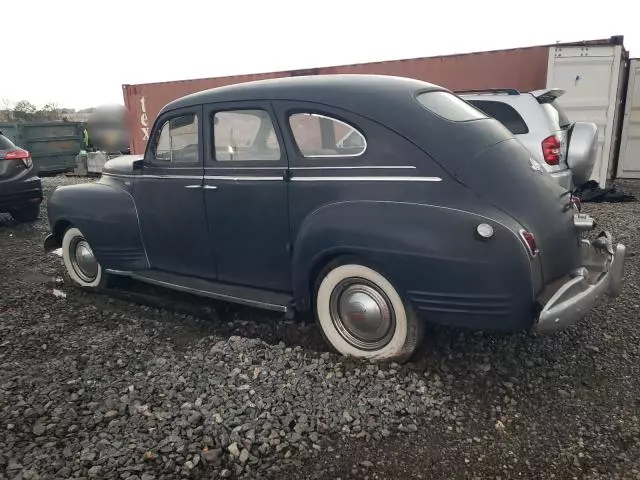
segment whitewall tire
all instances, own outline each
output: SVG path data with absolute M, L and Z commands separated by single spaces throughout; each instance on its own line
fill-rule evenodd
M 84 288 L 99 288 L 106 285 L 107 276 L 100 265 L 95 258 L 89 244 L 81 232 L 78 228 L 72 227 L 65 232 L 62 242 L 62 247 L 63 261 L 69 276 L 75 283 Z
M 412 355 L 419 344 L 421 333 L 420 323 L 409 305 L 405 305 L 397 291 L 386 278 L 371 268 L 356 264 L 344 264 L 331 269 L 321 280 L 316 293 L 316 312 L 318 322 L 327 341 L 342 355 L 369 359 L 405 361 Z

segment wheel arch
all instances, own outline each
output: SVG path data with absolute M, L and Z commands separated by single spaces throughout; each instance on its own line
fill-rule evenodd
M 372 268 L 388 279 L 402 298 L 432 322 L 470 327 L 482 323 L 485 328 L 517 329 L 531 322 L 530 311 L 533 298 L 530 259 L 525 256 L 520 240 L 502 223 L 485 215 L 436 205 L 376 201 L 338 202 L 323 207 L 307 217 L 297 232 L 293 253 L 293 291 L 297 310 L 308 312 L 312 309 L 315 280 L 325 267 L 340 257 L 353 254 L 365 266 Z M 490 222 L 496 233 L 490 241 L 480 241 L 474 231 L 480 222 Z
M 307 311 L 313 309 L 315 301 L 314 295 L 322 276 L 328 271 L 330 267 L 334 268 L 340 265 L 351 263 L 357 264 L 371 268 L 388 278 L 387 273 L 381 265 L 373 259 L 371 254 L 365 249 L 357 247 L 338 247 L 334 248 L 330 248 L 320 253 L 313 260 L 306 275 L 306 299 L 296 296 L 296 303 L 301 299 Z M 305 292 L 299 292 L 302 296 Z
M 58 219 L 53 226 L 51 230 L 55 243 L 58 248 L 61 247 L 64 234 L 68 229 L 74 226 L 72 222 L 66 219 Z
M 78 228 L 89 243 L 97 259 L 104 268 L 125 271 L 146 270 L 149 264 L 143 240 L 137 211 L 134 199 L 129 192 L 115 186 L 98 182 L 91 184 L 84 184 L 62 187 L 55 190 L 48 202 L 49 221 L 52 236 L 58 246 L 61 246 L 64 233 L 71 226 Z

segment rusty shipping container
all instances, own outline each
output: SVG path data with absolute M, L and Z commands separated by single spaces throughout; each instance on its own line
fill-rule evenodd
M 415 78 L 437 84 L 453 90 L 507 87 L 527 91 L 545 88 L 547 75 L 549 45 L 453 55 L 338 66 L 247 75 L 141 84 L 133 85 L 123 85 L 124 102 L 130 119 L 132 153 L 143 153 L 154 121 L 161 108 L 171 101 L 188 94 L 212 88 L 257 80 L 312 74 L 382 74 Z M 574 44 L 607 44 L 615 40 L 611 39 L 580 42 Z

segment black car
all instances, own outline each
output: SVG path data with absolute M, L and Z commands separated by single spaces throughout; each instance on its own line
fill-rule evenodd
M 0 213 L 10 213 L 14 220 L 18 222 L 28 222 L 36 220 L 39 215 L 39 210 L 43 197 L 41 182 L 35 171 L 29 152 L 17 146 L 0 132 Z
M 61 247 L 66 270 L 76 283 L 86 288 L 103 287 L 112 276 L 125 275 L 146 282 L 210 297 L 289 313 L 314 311 L 327 341 L 342 354 L 377 359 L 407 359 L 418 345 L 425 321 L 456 326 L 510 330 L 534 328 L 544 331 L 565 327 L 581 318 L 605 294 L 619 294 L 626 250 L 605 231 L 591 242 L 580 237 L 595 226 L 593 219 L 579 212 L 578 204 L 531 157 L 527 150 L 498 122 L 442 87 L 411 79 L 380 76 L 338 75 L 289 78 L 240 84 L 189 95 L 165 106 L 156 119 L 144 157 L 119 157 L 108 162 L 98 183 L 56 188 L 48 203 L 51 234 L 45 241 L 45 250 Z

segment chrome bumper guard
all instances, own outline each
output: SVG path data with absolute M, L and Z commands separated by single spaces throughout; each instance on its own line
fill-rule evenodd
M 571 273 L 570 279 L 561 285 L 545 303 L 539 315 L 536 330 L 543 332 L 549 332 L 564 328 L 576 322 L 586 315 L 605 294 L 611 297 L 618 296 L 622 288 L 626 247 L 622 244 L 613 245 L 611 235 L 607 232 L 603 232 L 593 241 L 581 240 L 582 267 Z

